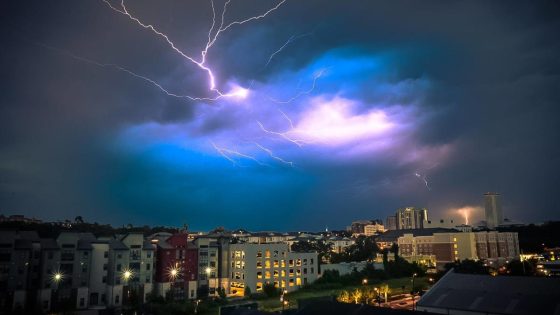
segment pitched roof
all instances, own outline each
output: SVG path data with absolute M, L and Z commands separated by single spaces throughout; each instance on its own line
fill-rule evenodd
M 509 314 L 521 315 L 526 314 L 560 314 L 560 278 L 503 276 L 496 277 L 485 275 L 462 274 L 450 271 L 431 288 L 417 303 L 418 307 L 438 308 L 445 310 L 459 310 L 484 313 Z

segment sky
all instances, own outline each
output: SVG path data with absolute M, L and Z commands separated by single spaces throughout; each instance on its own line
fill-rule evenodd
M 560 4 L 556 1 L 358 1 L 234 0 L 144 1 L 62 0 L 58 1 L 5 1 L 0 4 L 0 67 L 0 213 L 32 216 L 47 220 L 71 219 L 80 214 L 86 221 L 116 224 L 189 226 L 197 231 L 219 227 L 258 230 L 304 230 L 341 229 L 358 219 L 384 219 L 402 206 L 428 207 L 429 218 L 461 218 L 467 210 L 470 222 L 483 219 L 483 192 L 501 192 L 504 216 L 519 222 L 538 222 L 560 219 L 558 192 L 560 185 L 560 57 Z

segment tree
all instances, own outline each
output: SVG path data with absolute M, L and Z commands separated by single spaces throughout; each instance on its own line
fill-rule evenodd
M 272 283 L 265 283 L 263 286 L 263 291 L 266 296 L 269 297 L 279 296 L 280 294 L 280 290 Z
M 248 297 L 249 296 L 252 294 L 250 287 L 246 286 L 248 287 L 245 287 L 244 292 L 244 296 Z
M 84 222 L 83 218 L 81 217 L 83 216 L 76 216 L 75 219 L 75 223 L 78 224 L 83 224 Z
M 489 268 L 480 260 L 476 261 L 468 259 L 461 261 L 456 261 L 451 263 L 447 263 L 444 267 L 446 272 L 453 268 L 455 272 L 459 273 L 472 274 L 489 274 Z
M 506 264 L 505 268 L 506 270 L 506 274 L 513 276 L 535 275 L 534 274 L 534 267 L 532 263 L 528 261 L 526 261 L 520 262 L 522 261 L 515 259 L 517 260 L 513 260 Z

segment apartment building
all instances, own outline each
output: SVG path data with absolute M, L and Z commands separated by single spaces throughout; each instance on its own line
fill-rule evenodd
M 222 288 L 226 290 L 229 286 L 229 267 L 228 269 L 229 262 L 228 258 L 229 252 L 230 238 L 221 236 L 201 236 L 194 239 L 194 243 L 198 250 L 198 295 L 203 296 L 209 295 L 214 296 L 218 296 L 218 289 Z
M 494 263 L 494 262 L 501 263 L 519 256 L 519 249 L 517 233 L 507 232 L 500 233 L 495 231 L 469 232 L 456 232 L 434 233 L 430 235 L 409 233 L 406 233 L 396 239 L 399 246 L 399 254 L 404 258 L 410 261 L 416 261 L 430 265 L 434 265 L 441 268 L 447 263 L 458 260 L 471 259 L 476 260 L 480 259 Z
M 196 299 L 198 285 L 197 281 L 198 271 L 198 250 L 192 242 L 187 233 L 178 233 L 173 235 L 170 234 L 162 238 L 154 238 L 153 242 L 157 247 L 157 264 L 155 274 L 155 284 L 158 295 L 162 296 L 166 296 L 169 292 L 174 300 Z
M 303 253 L 290 251 L 289 245 L 281 243 L 275 244 L 257 244 L 246 243 L 242 244 L 230 244 L 229 248 L 231 273 L 229 279 L 229 294 L 233 296 L 243 296 L 247 288 L 252 292 L 261 292 L 265 283 L 273 283 L 276 287 L 290 291 L 295 290 L 301 286 L 315 281 L 318 277 L 318 268 L 317 253 Z

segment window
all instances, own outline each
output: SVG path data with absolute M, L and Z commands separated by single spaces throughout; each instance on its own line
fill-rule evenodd
M 301 259 L 297 259 L 296 265 L 299 266 L 301 266 L 302 262 Z
M 303 270 L 303 274 L 307 274 L 307 268 L 304 268 Z
M 150 278 L 148 275 L 146 278 L 146 283 L 150 283 Z
M 279 261 L 278 260 L 274 260 L 273 265 L 276 269 L 277 268 L 279 267 Z
M 265 258 L 270 258 L 270 250 L 266 250 L 265 253 Z
M 289 285 L 290 287 L 294 286 L 294 279 L 289 279 Z
M 120 296 L 118 295 L 116 295 L 115 298 L 115 304 L 119 304 L 120 300 L 119 302 L 120 299 Z
M 257 282 L 256 285 L 256 291 L 261 291 L 262 289 L 262 282 Z
M 108 268 L 107 264 L 104 264 L 103 266 L 103 270 L 107 270 L 107 266 Z
M 120 254 L 117 254 L 117 259 L 121 259 L 122 258 L 122 254 L 118 253 Z
M 106 283 L 107 279 L 106 275 L 105 277 L 104 275 L 102 278 L 102 283 Z
M 151 267 L 150 263 L 147 263 L 146 266 L 146 270 L 150 270 Z
M 314 263 L 314 259 L 312 257 L 310 260 L 310 264 L 313 264 Z
M 262 251 L 258 251 L 256 256 L 257 258 L 261 258 L 262 256 Z
M 289 269 L 289 276 L 294 276 L 294 269 Z
M 289 260 L 289 266 L 292 267 L 294 266 L 294 260 Z
M 279 252 L 276 250 L 273 252 L 274 257 L 278 257 Z
M 282 288 L 286 287 L 286 281 L 285 280 L 281 280 L 281 286 Z
M 149 251 L 147 253 L 147 258 L 151 258 L 152 257 L 152 253 L 153 252 Z
M 265 263 L 265 268 L 270 268 L 271 266 L 271 264 L 269 260 L 266 260 Z
M 117 264 L 116 269 L 117 271 L 121 271 L 122 267 L 121 264 Z
M 285 262 L 286 261 L 282 259 L 281 262 L 281 267 L 285 267 L 286 266 Z
M 284 277 L 286 276 L 286 271 L 285 270 L 281 270 L 281 276 Z
M 271 278 L 271 274 L 270 271 L 266 271 L 265 274 L 265 279 L 270 279 Z
M 310 272 L 312 274 L 314 274 L 314 267 L 311 267 Z
M 273 276 L 274 278 L 278 278 L 279 274 L 280 273 L 276 270 L 273 271 Z
M 85 303 L 85 299 L 84 298 L 80 298 L 80 302 L 79 303 L 80 307 L 83 307 Z
M 302 283 L 301 282 L 301 278 L 296 278 L 296 285 L 300 286 Z
M 48 259 L 53 259 L 53 252 L 51 251 L 49 251 L 47 255 Z
M 104 254 L 104 258 L 108 258 L 108 251 L 105 251 Z
M 303 265 L 307 265 L 307 259 L 303 259 Z
M 257 272 L 257 279 L 262 279 L 262 272 Z

